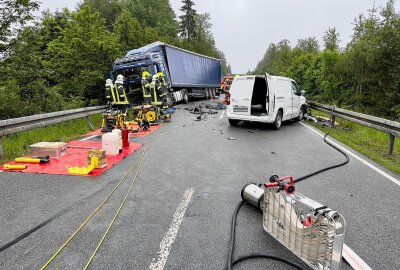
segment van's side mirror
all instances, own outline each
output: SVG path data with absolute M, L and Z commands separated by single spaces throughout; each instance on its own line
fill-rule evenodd
M 305 91 L 303 90 L 300 91 L 302 97 L 303 96 L 305 95 Z

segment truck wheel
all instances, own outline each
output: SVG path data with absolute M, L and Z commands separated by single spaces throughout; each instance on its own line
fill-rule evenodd
M 282 124 L 282 119 L 283 115 L 281 110 L 280 109 L 277 113 L 276 118 L 273 124 L 273 126 L 275 130 L 279 130 Z
M 298 121 L 302 121 L 304 117 L 304 107 L 303 106 L 300 108 L 299 115 L 296 119 Z
M 174 99 L 171 93 L 168 93 L 166 96 L 166 103 L 168 107 L 173 106 L 174 102 Z
M 189 98 L 188 93 L 186 89 L 183 89 L 182 92 L 183 92 L 182 94 L 183 98 L 183 102 L 184 104 L 188 104 L 189 102 Z
M 205 89 L 205 93 L 206 99 L 209 99 L 210 95 L 209 94 L 209 90 L 207 89 Z

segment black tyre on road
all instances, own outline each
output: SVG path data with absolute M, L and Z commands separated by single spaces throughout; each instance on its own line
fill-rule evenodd
M 240 121 L 241 120 L 229 119 L 229 121 L 230 125 L 235 126 L 237 126 Z
M 304 108 L 302 105 L 299 112 L 299 116 L 295 119 L 298 121 L 302 121 L 304 117 Z
M 212 98 L 214 99 L 216 95 L 216 92 L 214 88 L 212 88 L 211 91 Z
M 282 123 L 282 119 L 283 115 L 281 110 L 280 109 L 277 113 L 276 118 L 273 124 L 273 126 L 275 130 L 279 130 L 281 127 Z
M 183 98 L 183 102 L 184 104 L 188 104 L 189 102 L 189 98 L 188 93 L 186 89 L 183 89 L 182 92 Z

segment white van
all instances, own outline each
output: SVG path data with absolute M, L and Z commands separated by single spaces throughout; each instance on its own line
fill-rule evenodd
M 304 97 L 304 92 L 300 90 L 295 81 L 286 77 L 266 75 L 264 76 L 260 75 L 238 76 L 233 81 L 230 90 L 226 99 L 227 103 L 227 117 L 231 125 L 235 126 L 241 121 L 249 121 L 269 123 L 274 123 L 274 128 L 279 130 L 284 120 L 295 119 L 302 120 L 306 111 L 306 101 Z

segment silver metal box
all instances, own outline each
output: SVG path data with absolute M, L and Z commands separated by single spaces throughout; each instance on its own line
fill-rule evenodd
M 30 147 L 32 156 L 49 156 L 53 158 L 57 158 L 61 157 L 66 154 L 67 150 L 67 143 L 63 142 L 40 142 L 29 146 Z

